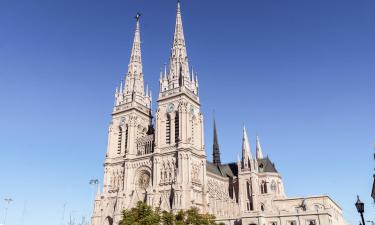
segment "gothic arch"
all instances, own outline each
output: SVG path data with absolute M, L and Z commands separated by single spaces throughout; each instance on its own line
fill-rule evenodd
M 152 184 L 152 174 L 151 169 L 147 166 L 142 166 L 135 170 L 134 182 L 133 182 L 136 188 L 144 189 L 144 190 L 149 188 Z

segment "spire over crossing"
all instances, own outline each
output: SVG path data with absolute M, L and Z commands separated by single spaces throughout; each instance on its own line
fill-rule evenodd
M 217 165 L 220 165 L 221 163 L 220 154 L 220 150 L 218 140 L 217 130 L 215 118 L 214 121 L 214 131 L 213 148 L 213 163 Z

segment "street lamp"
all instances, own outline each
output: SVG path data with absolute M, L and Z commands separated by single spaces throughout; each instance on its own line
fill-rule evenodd
M 362 222 L 363 225 L 365 225 L 364 216 L 363 218 L 364 208 L 364 203 L 360 201 L 358 194 L 357 196 L 357 203 L 356 201 L 355 205 L 357 209 L 358 213 L 360 213 Z
M 13 200 L 12 198 L 5 198 L 4 201 L 7 202 L 7 205 L 5 209 L 5 214 L 4 218 L 3 225 L 5 225 L 6 222 L 8 209 L 9 205 Z
M 90 185 L 93 186 L 92 199 L 90 214 L 89 213 L 90 217 L 90 221 L 92 219 L 91 216 L 92 218 L 95 202 L 95 190 L 99 189 L 97 188 L 99 184 L 99 180 L 97 179 L 91 179 L 89 182 Z

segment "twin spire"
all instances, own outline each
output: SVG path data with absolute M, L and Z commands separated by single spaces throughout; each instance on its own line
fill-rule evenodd
M 160 80 L 160 92 L 170 90 L 179 87 L 184 87 L 188 90 L 198 96 L 198 80 L 196 75 L 193 71 L 190 73 L 183 29 L 180 4 L 178 0 L 177 7 L 177 11 L 175 28 L 168 70 L 165 65 L 164 75 L 161 71 Z M 120 84 L 120 88 L 116 88 L 115 99 L 115 107 L 127 103 L 136 102 L 150 109 L 152 100 L 151 91 L 148 91 L 148 88 L 144 89 L 144 80 L 142 64 L 140 29 L 140 15 L 138 12 L 135 18 L 136 18 L 136 26 L 131 54 L 128 67 L 128 71 L 125 78 L 124 87 L 122 80 Z

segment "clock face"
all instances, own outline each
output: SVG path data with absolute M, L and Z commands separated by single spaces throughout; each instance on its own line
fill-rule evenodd
M 174 106 L 171 102 L 167 107 L 167 112 L 170 113 L 174 111 Z

